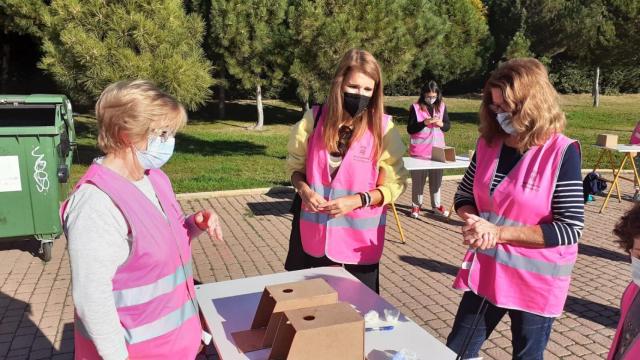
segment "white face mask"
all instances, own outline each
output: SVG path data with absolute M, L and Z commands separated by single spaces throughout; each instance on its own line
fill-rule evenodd
M 511 113 L 505 112 L 501 112 L 503 113 L 498 113 L 496 114 L 496 118 L 502 128 L 507 134 L 511 135 L 515 135 L 517 132 L 512 123 L 512 117 Z
M 631 259 L 632 277 L 633 281 L 636 285 L 640 287 L 640 259 L 637 258 L 632 256 Z
M 147 150 L 140 150 L 136 149 L 136 154 L 141 166 L 145 169 L 157 169 L 163 166 L 172 156 L 175 144 L 175 137 L 170 137 L 165 140 L 158 136 L 148 138 Z
M 427 101 L 429 101 L 429 103 L 433 105 L 435 103 L 437 99 L 435 98 L 431 98 Z

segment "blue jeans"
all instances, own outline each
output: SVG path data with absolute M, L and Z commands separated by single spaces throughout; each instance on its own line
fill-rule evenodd
M 484 342 L 491 334 L 504 315 L 508 313 L 511 320 L 511 325 L 513 352 L 513 359 L 542 360 L 544 351 L 550 336 L 552 324 L 555 318 L 545 317 L 522 311 L 502 308 L 495 306 L 487 301 L 485 305 L 487 309 L 482 318 L 478 321 L 478 325 L 463 357 L 463 359 L 477 357 Z M 463 296 L 457 312 L 452 330 L 447 339 L 446 345 L 456 353 L 462 352 L 463 344 L 472 327 L 473 322 L 482 302 L 482 298 L 470 291 L 466 291 Z

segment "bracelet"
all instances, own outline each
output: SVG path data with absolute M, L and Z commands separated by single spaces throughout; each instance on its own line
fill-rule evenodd
M 369 207 L 371 205 L 371 201 L 372 201 L 371 195 L 367 192 L 364 193 L 366 200 L 366 205 L 364 206 Z
M 357 194 L 360 196 L 361 204 L 362 204 L 361 207 L 365 207 L 366 205 L 366 197 L 364 193 L 361 192 Z

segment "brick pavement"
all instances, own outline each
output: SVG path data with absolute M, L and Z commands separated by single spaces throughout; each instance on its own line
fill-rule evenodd
M 71 296 L 69 263 L 65 239 L 55 242 L 52 261 L 44 265 L 35 255 L 38 246 L 32 242 L 0 243 L 0 359 L 73 359 L 73 306 Z M 459 233 L 459 222 L 426 217 L 416 220 L 406 217 L 410 201 L 408 192 L 397 202 L 407 240 L 407 244 L 400 244 L 399 235 L 392 216 L 388 217 L 387 241 L 381 267 L 381 295 L 442 342 L 451 327 L 460 297 L 450 286 L 464 252 Z M 612 201 L 604 215 L 597 214 L 602 198 L 586 207 L 587 225 L 580 245 L 578 261 L 574 270 L 571 290 L 563 316 L 555 322 L 545 359 L 601 359 L 605 357 L 617 324 L 619 299 L 630 278 L 628 257 L 613 245 L 611 231 L 616 220 L 632 203 Z M 181 200 L 186 212 L 206 207 L 214 207 L 222 217 L 225 233 L 225 243 L 217 243 L 205 235 L 198 237 L 193 246 L 196 278 L 203 282 L 221 281 L 283 271 L 283 260 L 286 254 L 291 216 L 288 212 L 292 194 L 276 194 L 190 199 Z M 486 359 L 508 359 L 511 355 L 509 321 L 506 317 L 483 347 L 482 354 Z M 454 181 L 444 181 L 443 198 L 449 203 L 456 185 Z M 208 358 L 216 358 L 214 349 L 207 349 Z

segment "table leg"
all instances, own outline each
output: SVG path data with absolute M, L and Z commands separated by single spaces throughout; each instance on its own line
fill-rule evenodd
M 615 162 L 611 151 L 607 151 L 608 153 L 610 164 L 614 177 L 616 177 L 615 166 Z M 621 196 L 621 192 L 619 186 L 617 182 L 613 182 L 615 183 L 612 183 L 612 189 L 613 191 L 613 187 L 615 184 L 617 196 L 620 203 L 622 202 Z M 622 165 L 618 171 L 618 173 L 623 169 Z M 626 157 L 626 153 L 624 157 L 625 159 Z
M 637 190 L 640 185 L 640 177 L 638 174 L 638 170 L 635 163 L 635 159 L 633 159 L 637 156 L 640 156 L 640 153 L 634 154 L 636 153 L 629 153 L 629 157 L 631 162 L 634 173 L 634 180 L 635 180 L 634 184 Z M 634 156 L 631 155 L 633 154 Z
M 600 165 L 605 152 L 607 152 L 607 150 L 605 149 L 601 149 L 601 151 L 597 160 L 594 167 L 593 172 L 596 172 Z
M 617 189 L 617 184 L 622 170 L 629 156 L 625 155 L 622 160 L 622 161 L 618 170 L 615 174 L 612 186 L 610 189 L 600 210 L 599 213 L 603 213 L 602 212 L 606 206 L 613 190 L 614 185 L 615 185 Z
M 400 233 L 401 241 L 404 245 L 405 242 L 405 239 L 402 227 L 401 226 L 400 220 L 394 203 L 392 202 L 391 201 L 391 205 L 394 216 L 397 226 L 399 233 Z
M 454 201 L 451 206 L 449 210 L 449 212 L 447 218 L 450 219 L 451 219 L 453 212 L 454 214 L 455 208 L 455 201 Z

